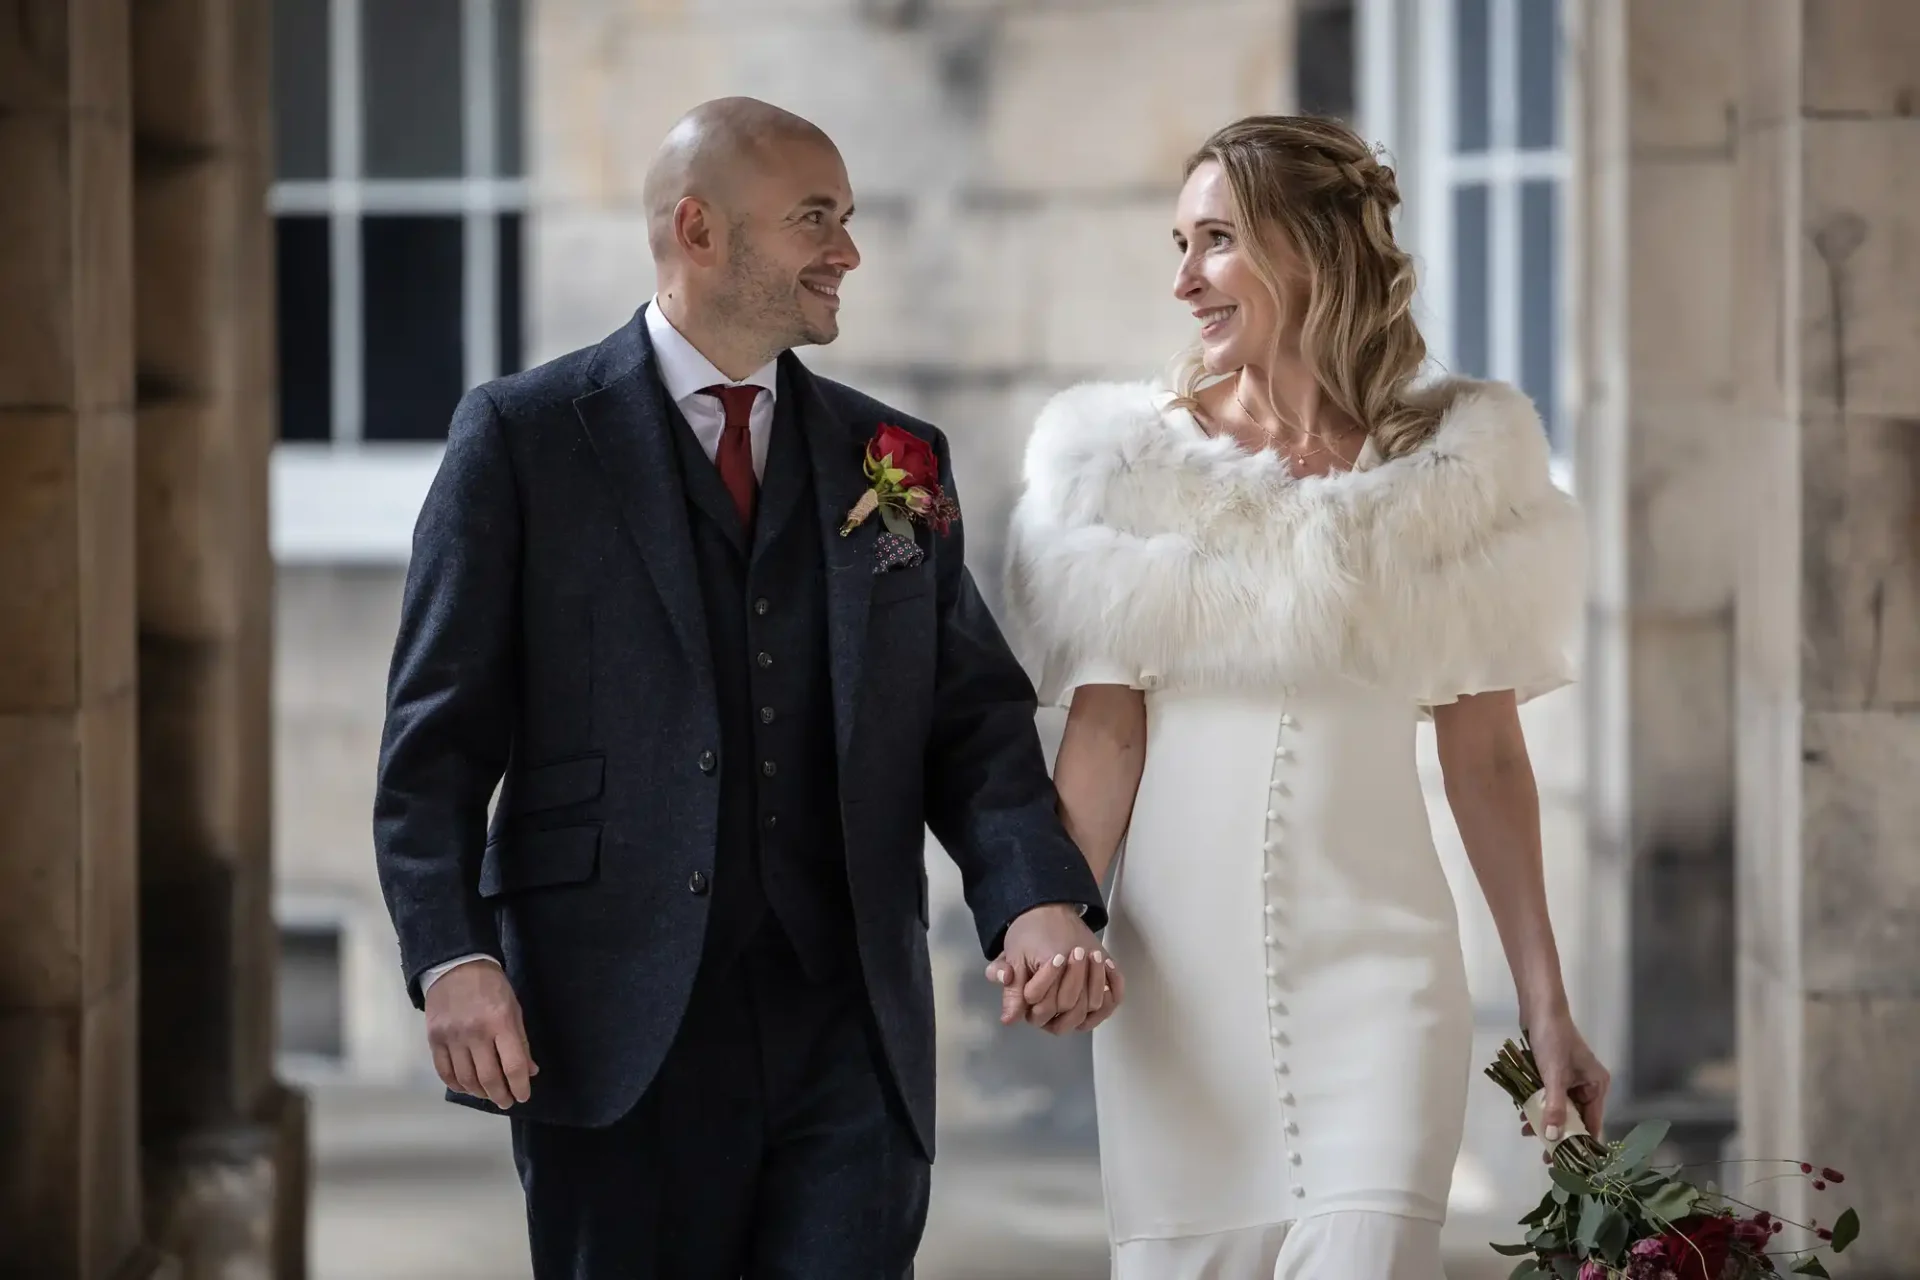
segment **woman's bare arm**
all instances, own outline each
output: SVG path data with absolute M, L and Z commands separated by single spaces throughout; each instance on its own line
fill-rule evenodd
M 1062 823 L 1085 857 L 1096 880 L 1103 882 L 1129 823 L 1144 764 L 1146 721 L 1144 693 L 1119 685 L 1086 685 L 1076 689 L 1055 766 L 1054 777 Z

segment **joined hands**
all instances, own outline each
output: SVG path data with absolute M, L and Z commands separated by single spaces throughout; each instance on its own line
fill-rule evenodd
M 1124 999 L 1124 980 L 1120 970 L 1072 906 L 1050 903 L 1022 913 L 1007 930 L 1001 954 L 986 967 L 986 976 L 1002 988 L 1002 1025 L 1024 1020 L 1053 1034 L 1092 1029 L 1108 1018 Z

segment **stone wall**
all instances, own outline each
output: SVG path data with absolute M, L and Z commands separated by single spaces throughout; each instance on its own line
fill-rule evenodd
M 132 136 L 127 9 L 111 0 L 49 1 L 13 7 L 0 27 L 0 166 L 8 191 L 0 204 L 0 665 L 0 960 L 0 1273 L 104 1280 L 140 1263 L 142 1248 L 138 1091 L 138 890 L 135 668 Z
M 1840 1204 L 1857 1204 L 1867 1228 L 1847 1275 L 1886 1278 L 1920 1275 L 1920 1152 L 1910 1138 L 1920 1127 L 1920 829 L 1920 412 L 1920 110 L 1920 9 L 1899 0 L 1851 0 L 1847 3 L 1752 7 L 1738 54 L 1742 59 L 1737 240 L 1746 269 L 1736 283 L 1741 401 L 1754 511 L 1739 590 L 1742 1155 L 1802 1157 L 1846 1172 L 1846 1186 L 1820 1195 L 1792 1182 L 1789 1208 L 1830 1223 Z

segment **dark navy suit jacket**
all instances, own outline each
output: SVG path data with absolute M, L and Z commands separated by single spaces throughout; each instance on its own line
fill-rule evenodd
M 719 797 L 719 711 L 682 476 L 644 322 L 642 314 L 600 344 L 469 392 L 455 413 L 444 458 L 415 528 L 379 763 L 374 820 L 378 867 L 415 1003 L 425 970 L 468 952 L 500 958 L 525 1012 L 538 1078 L 521 1113 L 531 1120 L 590 1126 L 613 1122 L 636 1103 L 658 1069 L 689 1002 L 711 904 Z M 1104 925 L 1096 883 L 1060 823 L 1033 722 L 1035 696 L 964 565 L 964 518 L 942 537 L 920 528 L 923 563 L 876 574 L 877 517 L 843 538 L 838 526 L 864 490 L 863 448 L 880 422 L 902 426 L 933 445 L 948 492 L 954 492 L 947 442 L 938 430 L 809 371 L 789 353 L 780 370 L 806 438 L 825 572 L 830 679 L 846 859 L 862 974 L 891 1070 L 923 1146 L 932 1154 L 935 1056 L 923 837 L 929 826 L 959 866 L 984 951 L 996 955 L 1006 926 L 1033 905 L 1085 903 L 1090 927 Z

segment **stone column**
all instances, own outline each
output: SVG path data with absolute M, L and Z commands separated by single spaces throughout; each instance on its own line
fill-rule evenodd
M 1591 858 L 1590 991 L 1596 1046 L 1616 1072 L 1622 1121 L 1643 1107 L 1675 1118 L 1682 1143 L 1711 1156 L 1733 1118 L 1733 606 L 1736 548 L 1752 509 L 1743 504 L 1740 478 L 1749 446 L 1736 420 L 1732 288 L 1740 267 L 1728 231 L 1735 191 L 1737 52 L 1727 33 L 1739 30 L 1743 0 L 1623 0 L 1581 5 L 1575 61 L 1582 74 L 1578 348 L 1583 386 L 1577 475 L 1591 525 L 1592 576 L 1587 678 Z
M 275 433 L 271 232 L 266 205 L 270 129 L 268 6 L 251 0 L 153 0 L 133 10 L 134 234 L 137 305 L 141 912 L 143 969 L 141 1059 L 144 1134 L 151 1166 L 149 1222 L 189 1277 L 304 1274 L 305 1107 L 273 1078 L 275 934 L 271 912 L 270 625 L 272 570 L 267 538 L 268 457 Z
M 142 1243 L 137 1110 L 137 860 L 135 836 L 134 466 L 127 7 L 112 0 L 38 0 L 9 6 L 0 27 L 0 283 L 0 813 L 0 1273 L 63 1280 L 151 1274 Z
M 1920 311 L 1920 115 L 1920 10 L 1903 0 L 1750 5 L 1741 150 L 1739 317 L 1744 449 L 1753 457 L 1754 488 L 1739 598 L 1742 1155 L 1803 1158 L 1847 1173 L 1846 1186 L 1818 1194 L 1795 1182 L 1777 1183 L 1785 1211 L 1830 1222 L 1842 1203 L 1857 1205 L 1867 1228 L 1846 1276 L 1914 1277 L 1920 1250 L 1920 1090 L 1914 1087 L 1920 1052 Z

